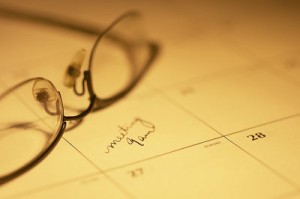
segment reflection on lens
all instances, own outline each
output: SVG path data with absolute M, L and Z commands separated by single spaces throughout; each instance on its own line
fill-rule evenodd
M 52 84 L 47 80 L 40 78 L 36 78 L 18 86 L 5 95 L 0 95 L 0 108 L 1 112 L 0 117 L 0 160 L 1 164 L 0 169 L 0 177 L 6 176 L 18 170 L 37 158 L 44 152 L 53 141 L 57 135 L 62 125 L 63 113 L 62 101 L 59 94 Z

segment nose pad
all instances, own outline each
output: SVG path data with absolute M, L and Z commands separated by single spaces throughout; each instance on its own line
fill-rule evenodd
M 75 54 L 72 60 L 65 73 L 64 80 L 64 82 L 63 82 L 65 86 L 70 88 L 74 87 L 75 83 L 76 83 L 76 79 L 80 76 L 81 71 L 81 67 L 83 63 L 86 52 L 84 49 L 81 49 Z
M 39 79 L 35 81 L 33 86 L 32 91 L 34 99 L 42 105 L 44 109 L 48 114 L 53 116 L 55 115 L 59 115 L 61 112 L 59 106 L 59 96 L 58 92 L 50 82 L 44 79 Z

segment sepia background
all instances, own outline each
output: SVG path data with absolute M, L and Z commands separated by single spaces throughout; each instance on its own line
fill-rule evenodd
M 160 45 L 159 55 L 141 83 L 125 98 L 111 107 L 87 116 L 81 125 L 71 131 L 67 131 L 53 152 L 38 166 L 14 180 L 0 187 L 0 198 L 203 198 L 258 198 L 295 199 L 300 197 L 300 148 L 300 77 L 300 3 L 296 1 L 185 1 L 174 0 L 158 1 L 103 1 L 89 0 L 37 1 L 31 0 L 21 1 L 0 1 L 0 8 L 18 10 L 100 29 L 107 26 L 119 15 L 129 10 L 138 10 L 143 16 L 145 29 L 144 34 Z M 66 68 L 76 51 L 84 47 L 89 53 L 96 36 L 7 17 L 0 15 L 0 84 L 1 92 L 18 82 L 27 78 L 41 76 L 51 80 L 64 97 L 63 76 Z M 120 127 L 129 127 L 138 118 L 155 126 L 155 132 L 147 137 L 142 146 L 121 142 L 106 155 L 106 148 L 120 133 Z M 140 136 L 146 130 L 144 125 L 131 129 L 128 138 Z M 17 110 L 12 109 L 12 113 L 0 114 L 18 114 Z

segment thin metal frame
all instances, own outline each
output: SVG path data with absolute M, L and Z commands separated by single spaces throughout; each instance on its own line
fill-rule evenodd
M 10 181 L 23 174 L 34 167 L 44 159 L 55 147 L 61 138 L 65 130 L 67 121 L 78 120 L 82 119 L 91 112 L 97 111 L 107 107 L 119 100 L 129 93 L 137 84 L 146 73 L 157 56 L 159 51 L 159 46 L 155 43 L 151 41 L 147 43 L 150 53 L 149 58 L 140 72 L 125 88 L 118 93 L 108 98 L 104 99 L 97 97 L 93 89 L 93 85 L 92 81 L 91 72 L 93 64 L 93 60 L 96 47 L 103 37 L 115 26 L 123 19 L 131 15 L 138 15 L 138 12 L 128 12 L 122 15 L 112 22 L 110 26 L 105 29 L 99 34 L 99 30 L 94 29 L 89 27 L 81 27 L 77 25 L 65 22 L 60 22 L 59 20 L 55 20 L 55 18 L 43 17 L 37 15 L 25 13 L 21 11 L 16 11 L 4 7 L 4 9 L 0 4 L 0 14 L 3 14 L 9 17 L 21 18 L 22 19 L 53 25 L 90 34 L 98 34 L 91 51 L 88 68 L 84 73 L 84 76 L 82 81 L 83 89 L 86 87 L 90 97 L 90 103 L 86 110 L 75 116 L 65 116 L 64 113 L 63 100 L 62 104 L 63 111 L 62 109 L 63 120 L 59 129 L 57 135 L 53 141 L 41 154 L 31 161 L 19 169 L 5 176 L 0 178 L 0 185 L 4 184 Z M 7 91 L 4 95 L 14 91 L 18 87 L 33 79 L 29 79 L 22 82 Z

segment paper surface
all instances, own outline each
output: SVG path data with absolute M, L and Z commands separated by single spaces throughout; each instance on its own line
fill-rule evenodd
M 59 2 L 39 4 L 32 0 L 32 4 L 19 6 L 34 11 L 45 11 L 96 23 L 106 25 L 126 9 L 137 8 L 145 15 L 150 36 L 158 40 L 161 46 L 161 52 L 153 67 L 136 89 L 125 98 L 107 109 L 88 115 L 78 127 L 65 133 L 58 145 L 49 156 L 36 167 L 13 181 L 0 187 L 0 198 L 177 198 L 265 198 L 288 199 L 300 198 L 300 62 L 299 35 L 300 31 L 298 5 L 282 4 L 278 1 L 271 3 L 257 4 L 227 3 L 173 2 L 133 3 L 105 3 L 97 10 L 91 1 L 81 5 L 62 6 L 54 11 Z M 94 38 L 85 35 L 17 21 L 1 18 L 1 50 L 1 92 L 18 81 L 34 76 L 42 76 L 52 81 L 60 91 L 62 78 L 65 68 L 76 51 L 83 47 L 90 50 Z M 75 10 L 79 15 L 63 12 L 66 9 Z M 99 17 L 100 23 L 94 17 Z

